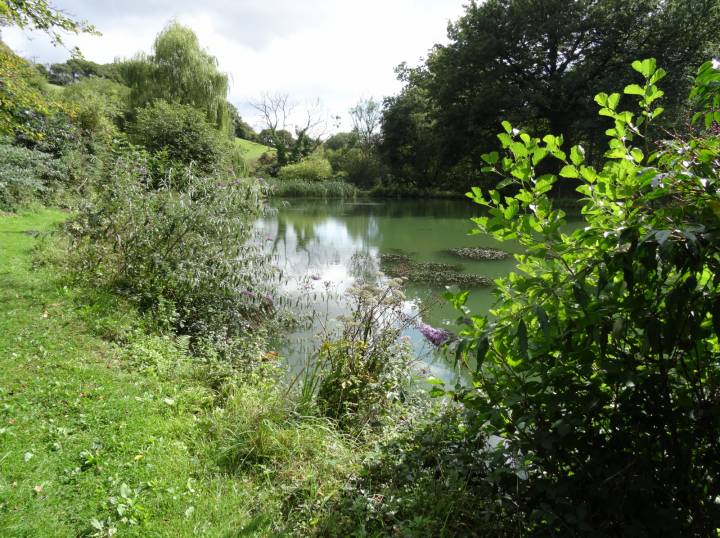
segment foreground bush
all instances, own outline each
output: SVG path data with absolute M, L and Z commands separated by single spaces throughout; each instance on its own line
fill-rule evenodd
M 515 189 L 510 197 L 474 189 L 471 198 L 488 209 L 488 216 L 474 219 L 479 229 L 500 239 L 517 239 L 526 249 L 517 271 L 500 281 L 494 318 L 473 316 L 457 352 L 474 371 L 474 386 L 455 395 L 475 412 L 474 427 L 496 440 L 494 468 L 498 481 L 528 515 L 528 531 L 535 535 L 594 536 L 713 536 L 720 524 L 720 276 L 720 140 L 712 132 L 719 90 L 720 73 L 709 64 L 703 66 L 693 95 L 709 130 L 687 140 L 669 140 L 656 146 L 644 136 L 662 110 L 656 106 L 663 93 L 655 84 L 666 74 L 651 60 L 632 64 L 644 76 L 644 84 L 626 86 L 624 94 L 639 96 L 639 115 L 619 109 L 620 94 L 597 95 L 601 115 L 611 118 L 610 143 L 602 170 L 585 164 L 583 147 L 573 147 L 568 154 L 561 149 L 562 139 L 550 135 L 539 140 L 506 125 L 500 138 L 505 152 L 484 155 L 489 171 L 496 171 Z M 548 158 L 560 163 L 562 177 L 580 179 L 585 225 L 566 235 L 564 211 L 554 209 L 547 195 L 558 177 L 538 174 L 535 167 Z M 467 314 L 464 293 L 453 300 Z
M 253 222 L 262 210 L 263 192 L 255 182 L 240 180 L 224 183 L 214 179 L 195 176 L 186 171 L 183 192 L 174 191 L 167 183 L 156 184 L 142 164 L 142 154 L 131 154 L 121 156 L 115 164 L 112 175 L 100 187 L 97 194 L 83 205 L 77 218 L 69 225 L 74 241 L 77 265 L 80 273 L 97 284 L 119 290 L 133 299 L 142 309 L 154 311 L 180 333 L 197 337 L 223 339 L 241 334 L 267 317 L 273 309 L 273 298 L 260 292 L 269 281 L 268 269 L 264 259 L 249 241 Z

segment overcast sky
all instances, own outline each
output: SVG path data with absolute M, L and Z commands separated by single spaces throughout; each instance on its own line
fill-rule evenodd
M 69 14 L 92 23 L 102 32 L 103 36 L 69 36 L 65 39 L 68 49 L 78 45 L 86 58 L 102 64 L 119 57 L 128 57 L 139 51 L 149 52 L 154 38 L 168 21 L 174 18 L 196 31 L 203 46 L 219 59 L 220 68 L 231 75 L 230 101 L 237 105 L 245 119 L 256 125 L 258 120 L 248 103 L 266 91 L 289 93 L 295 101 L 303 103 L 319 98 L 328 113 L 347 117 L 347 110 L 362 97 L 381 98 L 395 93 L 401 88 L 395 77 L 394 68 L 403 61 L 415 66 L 435 43 L 445 42 L 447 23 L 462 14 L 464 0 L 203 0 L 55 0 L 54 5 Z M 25 32 L 12 28 L 2 28 L 2 39 L 18 53 L 41 63 L 63 62 L 69 55 L 67 49 L 53 47 L 45 35 Z

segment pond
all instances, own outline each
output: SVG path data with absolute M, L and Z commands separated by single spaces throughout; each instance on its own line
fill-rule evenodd
M 458 313 L 441 298 L 446 291 L 445 276 L 472 292 L 468 304 L 473 312 L 486 313 L 493 302 L 492 287 L 475 283 L 477 274 L 492 280 L 513 270 L 515 263 L 513 256 L 491 261 L 475 261 L 453 255 L 449 250 L 466 247 L 478 247 L 517 251 L 516 245 L 498 242 L 485 235 L 467 235 L 474 225 L 469 218 L 479 214 L 480 207 L 467 200 L 402 200 L 356 201 L 292 199 L 274 201 L 275 212 L 256 224 L 284 277 L 285 294 L 315 313 L 315 320 L 278 341 L 278 350 L 294 370 L 299 370 L 317 347 L 322 329 L 348 310 L 348 302 L 343 293 L 361 277 L 376 276 L 381 272 L 403 272 L 409 267 L 421 270 L 402 285 L 406 298 L 405 312 L 434 327 L 453 329 Z M 457 375 L 451 362 L 435 351 L 414 324 L 404 332 L 424 366 L 424 373 L 450 381 L 457 380 Z

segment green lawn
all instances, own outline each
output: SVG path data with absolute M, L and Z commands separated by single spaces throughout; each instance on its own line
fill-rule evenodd
M 115 528 L 119 536 L 241 536 L 267 535 L 258 523 L 258 504 L 264 500 L 252 483 L 219 469 L 199 426 L 211 405 L 211 394 L 183 366 L 182 354 L 167 339 L 140 334 L 137 315 L 110 300 L 84 300 L 79 291 L 58 281 L 54 270 L 33 265 L 33 252 L 39 237 L 68 216 L 58 210 L 43 210 L 18 216 L 0 216 L 0 450 L 0 537 L 46 537 L 107 536 L 109 528 Z M 123 345 L 109 343 L 100 333 L 122 339 Z
M 180 338 L 152 333 L 137 312 L 112 294 L 82 288 L 66 278 L 56 260 L 66 257 L 62 235 L 49 233 L 69 216 L 60 210 L 44 209 L 17 215 L 0 215 L 0 472 L 0 537 L 44 537 L 109 536 L 166 537 L 205 536 L 218 537 L 275 536 L 303 514 L 303 508 L 331 498 L 343 485 L 357 458 L 351 444 L 325 421 L 293 414 L 284 391 L 268 376 L 256 373 L 243 377 L 223 365 L 194 360 Z
M 261 156 L 265 153 L 274 153 L 275 149 L 258 143 L 238 138 L 234 139 L 236 144 L 242 150 L 244 158 L 250 166 L 254 165 Z

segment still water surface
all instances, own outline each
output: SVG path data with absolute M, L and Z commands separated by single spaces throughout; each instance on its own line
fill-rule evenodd
M 462 247 L 488 247 L 518 252 L 517 247 L 507 243 L 500 243 L 485 235 L 467 235 L 474 225 L 469 219 L 479 213 L 479 207 L 469 201 L 455 200 L 408 200 L 354 201 L 293 199 L 275 202 L 276 213 L 259 221 L 257 225 L 285 278 L 285 294 L 298 299 L 316 314 L 315 322 L 282 338 L 278 343 L 279 350 L 294 370 L 299 370 L 317 347 L 322 328 L 347 311 L 348 303 L 342 294 L 362 276 L 376 276 L 381 269 L 380 256 L 384 253 L 409 255 L 414 261 L 454 264 L 461 264 L 460 271 L 478 274 L 494 279 L 510 272 L 515 264 L 514 258 L 495 261 L 473 261 L 460 259 L 448 253 L 447 249 Z M 452 329 L 458 314 L 441 298 L 446 289 L 443 285 L 405 282 L 404 290 L 407 300 L 403 310 L 410 316 L 422 311 L 422 321 L 432 326 Z M 403 333 L 409 338 L 427 373 L 450 381 L 456 379 L 456 373 L 449 360 L 436 353 L 414 325 Z M 472 290 L 468 305 L 473 312 L 486 313 L 493 302 L 492 290 L 488 287 L 479 287 Z

